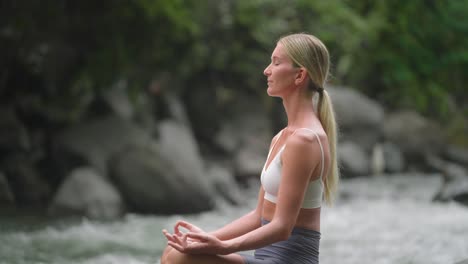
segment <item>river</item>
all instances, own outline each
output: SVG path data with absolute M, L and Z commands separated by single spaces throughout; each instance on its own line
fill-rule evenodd
M 322 208 L 322 236 L 320 252 L 320 264 L 432 264 L 451 264 L 468 259 L 468 208 L 455 202 L 443 203 L 430 202 L 440 183 L 440 177 L 433 175 L 404 174 L 400 175 L 342 180 L 340 187 L 341 195 L 335 206 Z M 219 209 L 201 214 L 186 216 L 154 216 L 128 215 L 119 221 L 107 222 L 92 221 L 80 218 L 48 219 L 25 213 L 12 213 L 0 216 L 0 263 L 11 264 L 33 263 L 76 264 L 102 264 L 125 263 L 130 264 L 157 263 L 165 243 L 160 229 L 169 228 L 179 217 L 188 220 L 207 230 L 216 228 L 245 213 L 255 206 L 256 189 L 252 188 L 245 191 L 247 199 L 245 205 L 237 207 L 229 206 L 220 201 Z

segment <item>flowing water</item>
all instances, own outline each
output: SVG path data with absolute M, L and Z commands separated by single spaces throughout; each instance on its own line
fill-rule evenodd
M 451 264 L 468 259 L 468 208 L 454 202 L 446 203 L 432 203 L 431 199 L 440 184 L 440 178 L 436 175 L 407 175 L 360 178 L 342 181 L 340 189 L 341 197 L 333 208 L 324 207 L 322 213 L 322 236 L 320 252 L 320 260 L 322 264 L 380 264 L 393 263 L 410 264 L 429 263 Z M 46 219 L 31 215 L 12 214 L 0 216 L 0 263 L 16 264 L 25 263 L 80 263 L 84 264 L 143 263 L 157 263 L 166 242 L 161 233 L 161 229 L 170 227 L 179 217 L 188 220 L 207 230 L 212 230 L 247 212 L 255 206 L 256 189 L 246 190 L 248 199 L 244 206 L 236 207 L 228 206 L 220 202 L 220 209 L 210 212 L 187 216 L 152 216 L 128 215 L 120 221 L 110 222 L 100 222 L 83 219 Z

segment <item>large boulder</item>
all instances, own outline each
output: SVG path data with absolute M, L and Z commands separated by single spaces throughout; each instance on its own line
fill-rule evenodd
M 339 145 L 337 156 L 340 163 L 342 177 L 346 177 L 365 176 L 369 175 L 371 167 L 370 164 L 370 160 L 368 156 L 364 150 L 360 146 L 353 142 L 344 142 Z
M 459 146 L 449 145 L 445 150 L 444 154 L 443 154 L 445 158 L 454 162 L 462 165 L 467 168 L 468 168 L 468 148 L 464 148 Z
M 217 131 L 219 129 L 220 121 L 224 118 L 222 112 L 222 106 L 216 102 L 218 102 L 218 98 L 217 89 L 221 89 L 213 85 L 206 82 L 211 82 L 203 75 L 195 79 L 197 80 L 192 80 L 191 89 L 185 89 L 183 99 L 184 104 L 187 110 L 187 114 L 192 126 L 194 133 L 198 139 L 209 142 L 214 138 Z
M 54 146 L 53 157 L 57 164 L 59 173 L 64 174 L 68 173 L 72 169 L 81 166 L 90 165 L 98 170 L 100 174 L 107 175 L 107 165 L 109 158 L 129 145 L 142 145 L 146 144 L 152 140 L 151 136 L 148 132 L 129 121 L 116 116 L 108 116 L 93 120 L 89 120 L 68 128 L 57 136 Z
M 440 172 L 442 176 L 442 182 L 441 186 L 439 190 L 434 197 L 434 200 L 439 201 L 444 201 L 455 200 L 459 202 L 468 206 L 468 171 L 463 167 L 455 163 L 443 160 L 433 155 L 428 155 L 427 159 L 431 166 Z
M 442 129 L 439 125 L 415 112 L 411 111 L 400 111 L 388 115 L 385 123 L 383 127 L 385 138 L 398 146 L 404 154 L 407 159 L 412 161 L 417 160 L 424 160 L 424 156 L 428 153 L 436 154 L 441 153 L 445 145 L 446 140 Z
M 213 182 L 214 188 L 217 195 L 227 202 L 232 205 L 238 205 L 243 204 L 246 202 L 244 197 L 242 195 L 238 183 L 235 181 L 234 176 L 232 171 L 226 167 L 218 163 L 212 162 L 207 168 L 206 174 L 210 177 Z
M 133 211 L 143 213 L 169 214 L 182 213 L 194 213 L 212 209 L 214 205 L 214 193 L 211 179 L 205 175 L 204 167 L 195 140 L 187 127 L 179 123 L 168 120 L 159 123 L 159 138 L 157 142 L 130 146 L 116 154 L 109 162 L 110 174 L 113 180 L 120 190 Z
M 0 110 L 0 158 L 4 155 L 12 151 L 17 151 L 28 150 L 31 144 L 25 127 L 20 121 L 17 117 L 12 108 L 1 107 Z
M 128 84 L 126 80 L 119 80 L 110 88 L 105 91 L 102 96 L 102 102 L 101 103 L 105 104 L 107 108 L 109 108 L 109 112 L 113 113 L 123 119 L 127 120 L 131 120 L 135 115 L 136 109 L 135 105 L 132 101 L 128 93 Z
M 354 89 L 343 87 L 330 86 L 326 88 L 333 102 L 337 122 L 339 127 L 341 139 L 343 141 L 353 141 L 360 145 L 366 152 L 370 152 L 374 145 L 380 140 L 382 132 L 381 128 L 384 121 L 384 109 L 380 104 Z
M 405 165 L 405 160 L 402 152 L 398 146 L 390 142 L 384 142 L 386 143 L 382 144 L 383 152 L 385 167 L 385 172 L 392 173 L 397 173 L 401 172 L 405 169 L 406 163 Z
M 19 205 L 29 205 L 40 206 L 50 199 L 51 193 L 51 189 L 49 184 L 39 172 L 34 160 L 29 155 L 20 153 L 11 153 L 8 157 L 3 159 L 0 165 L 4 172 L 16 202 Z
M 124 204 L 121 196 L 117 189 L 94 169 L 89 167 L 81 167 L 72 171 L 59 188 L 49 208 L 49 212 L 56 215 L 71 214 L 77 214 L 86 216 L 92 219 L 109 220 L 117 218 L 123 215 L 124 211 Z
M 266 111 L 262 106 L 260 102 L 254 101 L 255 100 L 246 96 L 240 98 L 236 104 L 232 106 L 232 114 L 229 118 L 224 119 L 220 129 L 215 137 L 215 143 L 227 153 L 233 156 L 233 162 L 234 172 L 237 179 L 242 182 L 247 182 L 250 177 L 259 177 L 264 164 L 272 137 L 271 121 Z

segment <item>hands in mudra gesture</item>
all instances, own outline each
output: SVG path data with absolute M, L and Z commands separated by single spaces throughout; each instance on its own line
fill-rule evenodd
M 204 231 L 200 228 L 194 225 L 184 221 L 178 221 L 174 227 L 174 234 L 169 233 L 167 230 L 163 229 L 162 232 L 166 237 L 168 241 L 168 245 L 179 251 L 183 253 L 192 254 L 227 254 L 226 247 L 223 242 L 216 237 Z M 187 230 L 185 233 L 181 231 L 181 227 Z

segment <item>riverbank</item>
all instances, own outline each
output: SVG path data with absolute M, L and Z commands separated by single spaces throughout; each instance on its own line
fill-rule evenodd
M 323 208 L 322 221 L 322 235 L 320 259 L 322 264 L 344 263 L 349 264 L 383 264 L 388 263 L 439 264 L 454 263 L 468 258 L 468 208 L 453 202 L 443 203 L 431 201 L 440 184 L 441 177 L 437 175 L 401 174 L 397 175 L 343 180 L 340 189 L 341 196 L 334 207 Z M 248 211 L 255 205 L 256 187 L 244 191 L 247 202 L 242 206 L 230 206 L 219 200 L 218 208 L 213 211 L 185 216 L 156 216 L 126 215 L 122 220 L 106 222 L 93 221 L 81 218 L 56 219 L 48 225 L 44 220 L 33 228 L 28 228 L 32 216 L 19 218 L 0 218 L 0 247 L 1 263 L 15 264 L 24 263 L 71 263 L 92 264 L 125 263 L 157 263 L 165 243 L 161 233 L 161 228 L 169 228 L 179 217 L 188 220 L 207 230 L 217 228 Z

